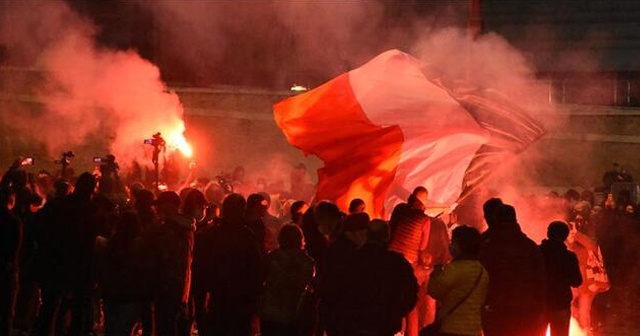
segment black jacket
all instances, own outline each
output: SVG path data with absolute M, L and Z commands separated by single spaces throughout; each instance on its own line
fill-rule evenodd
M 417 300 L 418 285 L 411 266 L 401 254 L 387 250 L 383 245 L 371 242 L 366 244 L 361 248 L 350 253 L 345 261 L 346 266 L 341 274 L 327 274 L 327 285 L 322 298 L 328 313 L 327 322 L 327 331 L 347 335 L 376 335 L 393 334 L 400 330 L 403 316 L 413 309 Z
M 512 223 L 499 228 L 493 228 L 488 240 L 483 243 L 479 256 L 480 261 L 488 272 L 490 280 L 487 298 L 487 303 L 494 311 L 527 312 L 541 313 L 544 306 L 546 279 L 547 279 L 544 261 L 542 254 L 538 246 L 522 232 L 518 224 Z
M 0 211 L 0 274 L 17 273 L 19 268 L 19 254 L 22 238 L 22 226 L 19 220 L 6 208 L 2 208 Z
M 549 240 L 544 240 L 540 246 L 545 262 L 547 273 L 547 290 L 546 301 L 547 309 L 552 310 L 558 310 L 569 309 L 571 305 L 572 297 L 571 287 L 579 287 L 582 283 L 582 278 L 577 257 L 574 253 L 568 250 L 564 242 Z
M 204 267 L 209 269 L 203 275 L 210 278 L 203 280 L 207 283 L 202 286 L 210 292 L 213 304 L 252 305 L 256 303 L 261 292 L 263 280 L 262 252 L 262 245 L 250 230 L 241 223 L 233 223 L 227 222 L 223 219 L 221 225 L 212 229 L 208 232 L 202 232 L 207 235 L 198 241 L 206 246 L 206 250 L 198 253 L 198 268 Z

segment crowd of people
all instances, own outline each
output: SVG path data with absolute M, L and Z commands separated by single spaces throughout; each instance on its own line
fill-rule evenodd
M 346 212 L 330 201 L 311 202 L 312 186 L 302 183 L 303 166 L 295 167 L 291 180 L 297 182 L 283 213 L 274 213 L 270 193 L 244 191 L 238 175 L 231 182 L 194 179 L 178 191 L 152 191 L 139 182 L 125 186 L 114 170 L 81 174 L 73 183 L 60 178 L 49 191 L 19 165 L 13 165 L 0 182 L 0 263 L 0 335 L 129 335 L 188 336 L 196 330 L 199 335 L 275 335 L 384 336 L 397 335 L 485 336 L 543 335 L 548 325 L 552 336 L 568 335 L 570 316 L 575 317 L 582 328 L 592 335 L 602 317 L 592 322 L 591 306 L 597 294 L 611 290 L 602 307 L 624 301 L 632 309 L 628 291 L 636 283 L 624 280 L 639 269 L 635 262 L 640 223 L 631 200 L 611 195 L 598 205 L 592 194 L 569 191 L 562 196 L 549 195 L 546 199 L 564 215 L 548 224 L 545 238 L 539 246 L 523 232 L 514 207 L 495 197 L 482 203 L 482 220 L 489 228 L 481 233 L 478 226 L 442 220 L 425 214 L 429 191 L 418 185 L 405 202 L 395 206 L 389 220 L 368 217 L 366 203 L 354 198 Z

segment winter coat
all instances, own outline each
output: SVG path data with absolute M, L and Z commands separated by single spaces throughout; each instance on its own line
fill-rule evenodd
M 177 215 L 164 219 L 162 223 L 155 233 L 151 235 L 151 244 L 154 252 L 155 274 L 157 278 L 155 280 L 155 287 L 156 297 L 160 297 L 164 299 L 178 303 L 186 303 L 189 297 L 191 280 L 191 267 L 193 255 L 195 223 L 193 220 Z
M 266 273 L 266 277 L 264 291 L 261 306 L 261 317 L 266 320 L 287 324 L 294 323 L 296 319 L 301 296 L 306 287 L 310 285 L 314 275 L 314 266 L 315 262 L 303 250 L 293 249 L 276 249 L 267 256 L 265 261 Z
M 435 272 L 431 275 L 428 287 L 428 294 L 439 301 L 438 318 L 443 318 L 440 332 L 460 335 L 476 336 L 480 334 L 482 328 L 481 321 L 481 308 L 485 301 L 489 284 L 489 275 L 481 264 L 476 260 L 456 260 L 451 263 L 440 273 Z M 455 306 L 464 299 L 466 295 L 470 296 L 453 311 Z M 478 286 L 473 289 L 479 276 Z
M 105 250 L 100 259 L 99 276 L 98 276 L 102 297 L 108 302 L 129 303 L 142 302 L 150 299 L 151 292 L 147 282 L 149 276 L 152 271 L 152 266 L 145 257 L 146 255 L 145 247 L 140 237 L 127 237 L 117 232 L 108 243 Z
M 487 271 L 491 280 L 489 286 L 487 297 L 487 304 L 491 310 L 499 312 L 504 311 L 516 313 L 524 312 L 541 313 L 544 305 L 546 278 L 546 271 L 542 254 L 538 246 L 522 232 L 518 224 L 501 224 L 505 227 L 493 228 L 489 239 L 483 243 L 479 256 L 480 261 Z
M 400 204 L 394 210 L 390 222 L 390 227 L 392 228 L 389 249 L 402 254 L 412 265 L 417 265 L 421 257 L 421 253 L 425 251 L 429 240 L 430 226 L 430 219 L 421 209 L 411 208 L 405 204 Z
M 262 255 L 261 251 L 262 245 L 252 232 L 241 223 L 233 223 L 227 222 L 223 219 L 221 225 L 212 229 L 205 240 L 208 247 L 205 258 L 208 265 L 202 265 L 209 268 L 206 290 L 210 292 L 212 304 L 252 305 L 256 303 L 262 288 Z
M 576 254 L 568 250 L 564 242 L 544 239 L 540 247 L 545 261 L 547 276 L 547 286 L 546 305 L 548 310 L 564 310 L 570 308 L 573 297 L 571 287 L 579 287 L 582 283 L 582 278 L 578 261 Z
M 0 211 L 0 274 L 4 275 L 13 274 L 17 274 L 19 270 L 19 255 L 22 239 L 22 226 L 18 218 L 11 213 L 5 206 Z
M 338 332 L 345 335 L 376 335 L 393 334 L 401 330 L 402 318 L 413 309 L 417 301 L 418 285 L 411 266 L 401 254 L 388 250 L 381 244 L 373 242 L 368 242 L 361 248 L 352 252 L 346 257 L 344 271 L 340 273 L 327 274 L 326 285 L 322 298 L 328 314 L 326 318 L 327 330 Z

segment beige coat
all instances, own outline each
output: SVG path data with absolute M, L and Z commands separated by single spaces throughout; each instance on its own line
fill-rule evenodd
M 488 289 L 489 277 L 487 272 L 478 260 L 459 260 L 451 263 L 440 273 L 434 272 L 430 279 L 427 292 L 439 302 L 437 314 L 439 320 L 444 315 L 440 332 L 461 335 L 477 336 L 481 334 L 481 308 L 484 304 Z M 483 273 L 478 285 L 467 299 L 451 313 L 450 312 L 472 289 L 482 269 Z

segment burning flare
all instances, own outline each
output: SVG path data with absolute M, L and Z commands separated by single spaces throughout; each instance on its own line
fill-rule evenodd
M 187 141 L 182 132 L 171 133 L 168 137 L 167 144 L 168 142 L 169 147 L 174 148 L 178 150 L 185 156 L 189 158 L 193 155 L 193 151 L 191 145 Z
M 579 324 L 574 317 L 571 317 L 570 324 L 570 328 L 569 335 L 572 336 L 586 336 L 587 334 L 579 325 Z M 545 336 L 554 336 L 552 335 L 551 334 L 550 327 L 548 325 Z

